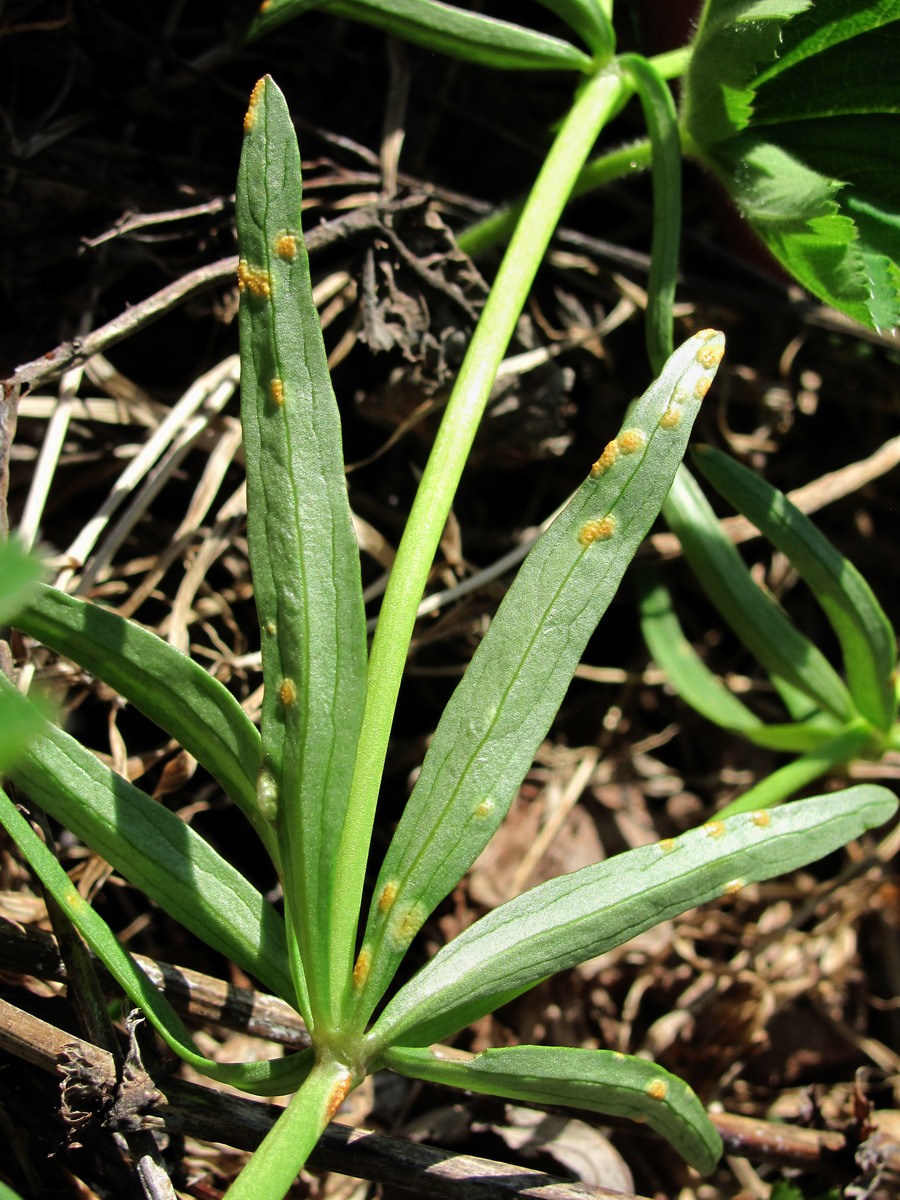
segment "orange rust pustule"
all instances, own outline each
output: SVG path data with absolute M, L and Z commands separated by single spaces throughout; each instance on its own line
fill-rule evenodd
M 244 118 L 243 125 L 244 133 L 249 134 L 255 124 L 256 111 L 259 102 L 265 90 L 265 78 L 260 78 L 253 87 L 248 106 Z
M 616 524 L 615 519 L 612 514 L 600 519 L 586 522 L 577 535 L 578 540 L 582 546 L 587 547 L 598 541 L 604 541 L 609 539 L 614 535 Z
M 291 261 L 295 258 L 297 251 L 297 239 L 295 235 L 289 233 L 285 233 L 276 238 L 274 245 L 275 253 L 282 259 L 286 261 Z
M 352 1089 L 352 1078 L 349 1072 L 345 1072 L 343 1076 L 337 1081 L 329 1096 L 327 1109 L 329 1121 L 333 1120 Z
M 631 454 L 642 448 L 646 442 L 645 434 L 640 429 L 631 429 L 622 432 L 617 440 L 619 448 L 622 454 Z
M 240 259 L 238 266 L 238 285 L 240 292 L 245 290 L 257 298 L 268 298 L 271 294 L 271 281 L 267 272 L 259 268 L 252 268 L 245 259 Z
M 598 460 L 593 465 L 590 473 L 593 478 L 601 477 L 616 461 L 619 454 L 619 447 L 618 440 L 614 439 L 607 444 Z

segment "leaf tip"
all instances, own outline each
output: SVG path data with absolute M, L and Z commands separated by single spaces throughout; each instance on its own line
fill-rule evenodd
M 247 110 L 244 117 L 243 124 L 244 133 L 249 134 L 254 127 L 259 103 L 265 91 L 266 81 L 267 77 L 264 76 L 257 80 L 252 90 Z M 259 11 L 264 11 L 267 6 L 266 0 L 265 0 Z

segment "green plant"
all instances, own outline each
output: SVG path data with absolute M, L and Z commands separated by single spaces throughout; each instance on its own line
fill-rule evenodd
M 646 79 L 684 78 L 676 142 L 722 181 L 744 218 L 787 271 L 814 294 L 869 327 L 889 331 L 900 321 L 900 210 L 897 184 L 898 104 L 892 69 L 900 47 L 900 2 L 864 0 L 705 0 L 691 45 L 639 64 Z M 570 71 L 589 80 L 613 64 L 625 70 L 621 106 L 634 88 L 647 103 L 647 83 L 628 77 L 639 56 L 614 56 L 615 44 L 611 0 L 539 0 L 584 43 L 586 51 L 568 41 L 435 0 L 266 0 L 250 29 L 249 38 L 259 38 L 313 8 L 361 21 L 434 50 L 502 70 L 531 69 Z M 582 171 L 572 194 L 581 195 L 611 180 L 658 163 L 661 140 L 651 126 L 649 139 L 593 159 Z M 519 208 L 490 216 L 462 235 L 460 244 L 473 255 L 510 234 Z M 665 202 L 656 205 L 659 220 L 675 197 L 671 187 Z
M 864 578 L 787 498 L 760 477 L 710 446 L 695 449 L 692 459 L 715 489 L 764 533 L 789 560 L 821 606 L 837 636 L 842 653 L 846 683 L 773 597 L 757 586 L 696 482 L 688 475 L 667 500 L 667 517 L 695 574 L 723 618 L 762 665 L 786 709 L 787 722 L 764 723 L 711 672 L 683 634 L 669 594 L 655 570 L 639 574 L 641 623 L 650 651 L 682 698 L 708 719 L 758 745 L 799 756 L 750 789 L 723 811 L 727 814 L 772 806 L 856 757 L 878 759 L 899 745 L 896 633 Z
M 46 886 L 120 984 L 178 1056 L 212 1077 L 260 1094 L 296 1094 L 229 1193 L 233 1198 L 282 1196 L 346 1094 L 376 1068 L 537 1103 L 565 1104 L 643 1118 L 701 1170 L 712 1170 L 722 1149 L 715 1129 L 687 1085 L 650 1062 L 609 1052 L 526 1045 L 468 1057 L 438 1043 L 549 976 L 598 954 L 672 915 L 824 855 L 891 817 L 897 801 L 882 787 L 860 787 L 769 811 L 735 816 L 550 881 L 508 902 L 469 928 L 388 998 L 390 984 L 419 927 L 472 863 L 502 820 L 564 695 L 580 655 L 671 486 L 696 414 L 723 354 L 722 334 L 703 329 L 676 350 L 525 562 L 442 719 L 381 868 L 364 930 L 359 930 L 364 879 L 388 732 L 419 595 L 493 375 L 557 217 L 600 126 L 647 70 L 636 62 L 627 83 L 621 66 L 590 78 L 560 132 L 523 215 L 447 409 L 400 548 L 374 642 L 367 661 L 359 565 L 344 481 L 338 417 L 311 291 L 300 221 L 301 177 L 296 139 L 284 99 L 269 78 L 256 85 L 247 114 L 237 200 L 240 251 L 242 403 L 248 482 L 248 534 L 261 633 L 265 693 L 260 733 L 226 690 L 173 647 L 97 606 L 43 587 L 17 620 L 22 629 L 98 674 L 185 746 L 243 809 L 279 871 L 285 894 L 284 920 L 233 867 L 173 814 L 104 766 L 76 740 L 47 723 L 9 774 L 25 795 L 60 820 L 182 923 L 300 1011 L 310 1029 L 312 1048 L 274 1062 L 224 1064 L 205 1059 L 172 1009 L 73 886 L 52 854 L 3 792 L 0 818 Z M 667 108 L 651 79 L 647 103 L 662 129 Z M 650 344 L 664 342 L 666 323 L 661 309 Z M 571 11 L 603 11 L 586 2 Z
M 15 541 L 0 544 L 0 627 L 12 623 L 33 593 L 40 575 L 40 567 L 37 561 L 26 554 Z M 17 695 L 0 696 L 0 773 L 19 756 L 22 748 L 39 727 L 40 715 Z

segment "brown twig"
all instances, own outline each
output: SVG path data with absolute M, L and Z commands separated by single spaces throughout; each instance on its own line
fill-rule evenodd
M 647 1200 L 643 1197 L 567 1181 L 528 1168 L 437 1150 L 371 1131 L 330 1124 L 308 1162 L 313 1169 L 331 1171 L 460 1200 L 506 1200 L 510 1197 L 538 1200 Z M 255 1149 L 283 1110 L 278 1106 L 172 1079 L 164 1081 L 165 1104 L 154 1109 L 153 1118 L 167 1130 L 248 1150 Z M 110 1054 L 0 999 L 0 1047 L 46 1071 L 56 1072 L 62 1056 L 81 1058 L 96 1081 L 102 1079 L 114 1090 L 115 1068 Z
M 302 1018 L 282 999 L 249 989 L 235 986 L 184 967 L 175 966 L 140 955 L 134 955 L 135 959 L 181 1015 L 196 1023 L 213 1023 L 295 1048 L 302 1048 L 310 1043 Z M 55 938 L 39 929 L 18 926 L 8 921 L 0 921 L 0 970 L 64 982 L 66 974 Z M 119 992 L 118 987 L 95 958 L 102 985 L 111 994 Z

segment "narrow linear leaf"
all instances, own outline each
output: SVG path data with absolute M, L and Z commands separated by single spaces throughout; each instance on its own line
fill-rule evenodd
M 545 1046 L 522 1046 L 487 1050 L 473 1056 L 438 1045 L 426 1049 L 399 1047 L 386 1051 L 383 1065 L 403 1075 L 479 1093 L 543 1105 L 568 1106 L 644 1122 L 667 1140 L 700 1173 L 711 1173 L 722 1154 L 721 1138 L 696 1095 L 682 1080 L 648 1060 L 611 1051 Z
M 284 999 L 294 998 L 287 966 L 284 924 L 276 911 L 243 876 L 176 815 L 115 773 L 72 737 L 44 721 L 41 733 L 32 739 L 23 757 L 13 765 L 8 775 L 22 791 L 188 929 Z M 0 675 L 0 697 L 16 690 L 12 684 Z
M 646 323 L 647 346 L 652 370 L 659 371 L 673 350 L 673 311 L 681 236 L 681 171 L 682 159 L 679 129 L 674 101 L 669 87 L 651 63 L 638 54 L 619 55 L 618 62 L 630 77 L 640 100 L 652 147 L 653 226 Z
M 260 735 L 233 695 L 197 663 L 149 631 L 100 606 L 42 585 L 19 615 L 15 625 L 26 633 L 75 662 L 114 688 L 135 707 L 177 741 L 205 768 L 248 817 L 269 851 L 278 853 L 273 832 L 260 813 L 256 795 L 256 779 L 261 761 Z
M 43 572 L 40 563 L 25 552 L 15 540 L 0 543 L 0 626 L 11 622 L 33 593 Z
M 872 729 L 863 719 L 834 735 L 820 741 L 812 748 L 763 779 L 718 814 L 723 817 L 770 807 L 780 804 L 825 775 L 841 769 L 845 764 L 855 759 L 872 755 Z
M 54 856 L 15 807 L 4 791 L 0 788 L 0 822 L 25 856 L 43 884 L 132 1001 L 139 1006 L 172 1050 L 199 1071 L 222 1082 L 262 1095 L 280 1095 L 297 1087 L 312 1065 L 312 1050 L 306 1050 L 285 1058 L 263 1062 L 219 1063 L 202 1055 L 176 1012 L 129 953 L 122 947 L 107 924 L 80 895 Z
M 679 696 L 706 719 L 758 745 L 772 749 L 799 753 L 811 749 L 840 732 L 840 725 L 823 713 L 817 722 L 765 724 L 709 669 L 686 637 L 673 607 L 670 592 L 661 582 L 655 569 L 641 568 L 635 574 L 642 631 L 649 650 L 655 662 L 666 674 Z
M 352 523 L 344 473 L 339 414 L 333 393 L 301 229 L 302 183 L 298 145 L 284 96 L 268 76 L 257 83 L 248 107 L 236 200 L 239 252 L 242 420 L 248 483 L 248 537 L 256 603 L 261 628 L 264 693 L 261 726 L 263 758 L 258 791 L 261 808 L 277 828 L 290 923 L 299 944 L 313 1018 L 328 1011 L 336 1022 L 335 1003 L 352 964 L 331 962 L 329 920 L 337 848 L 343 828 L 365 698 L 366 638 L 358 546 Z
M 711 447 L 701 447 L 695 452 L 695 462 L 704 475 L 722 496 L 753 523 L 784 554 L 811 589 L 840 640 L 848 684 L 857 708 L 877 729 L 887 733 L 897 714 L 894 675 L 897 664 L 896 636 L 890 621 L 862 575 L 788 498 L 755 473 Z
M 778 808 L 714 821 L 673 839 L 639 848 L 536 887 L 484 916 L 444 948 L 392 998 L 369 1035 L 373 1052 L 392 1044 L 431 1045 L 493 1010 L 502 1001 L 553 974 L 592 958 L 699 904 L 735 892 L 747 884 L 782 874 L 820 858 L 889 819 L 897 809 L 897 798 L 886 789 L 870 784 Z
M 634 553 L 655 519 L 685 448 L 693 422 L 723 354 L 723 335 L 706 329 L 683 344 L 628 415 L 626 426 L 608 446 L 564 511 L 536 543 L 514 581 L 444 713 L 380 873 L 354 979 L 360 994 L 358 1014 L 369 1015 L 422 922 L 469 868 L 502 821 L 562 701 L 585 646 L 611 600 Z
M 615 49 L 615 33 L 611 20 L 598 0 L 537 0 L 567 24 L 582 40 L 596 57 L 602 60 L 612 55 Z
M 0 693 L 0 779 L 5 776 L 14 762 L 18 761 L 23 755 L 31 739 L 39 733 L 42 727 L 42 713 L 35 705 L 30 703 L 14 689 Z
M 524 27 L 454 7 L 438 0 L 281 0 L 273 0 L 258 13 L 247 34 L 248 40 L 254 40 L 286 21 L 313 8 L 372 25 L 392 35 L 448 55 L 498 69 L 523 70 L 573 70 L 587 73 L 593 66 L 591 57 L 569 43 Z
M 680 540 L 684 554 L 700 584 L 723 618 L 763 666 L 776 685 L 782 680 L 802 692 L 841 723 L 851 722 L 857 716 L 852 698 L 841 678 L 818 649 L 796 626 L 777 602 L 754 583 L 736 548 L 722 531 L 711 507 L 695 479 L 682 466 L 663 509 L 667 523 Z

